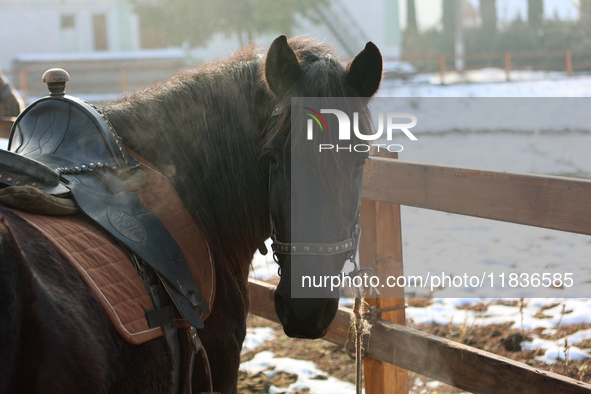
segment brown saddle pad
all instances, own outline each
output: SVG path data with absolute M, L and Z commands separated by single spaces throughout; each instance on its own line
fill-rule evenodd
M 145 311 L 154 309 L 148 294 L 132 263 L 128 254 L 119 246 L 111 235 L 80 214 L 68 216 L 45 216 L 13 210 L 17 214 L 45 234 L 71 261 L 94 292 L 118 332 L 124 340 L 132 344 L 141 344 L 163 335 L 160 327 L 149 328 L 145 316 Z M 141 168 L 147 175 L 147 183 L 136 192 L 146 208 L 158 217 L 180 246 L 187 261 L 200 292 L 212 310 L 215 292 L 215 272 L 208 245 L 200 228 L 192 215 L 186 208 L 170 182 L 144 159 L 128 149 L 130 154 L 141 162 Z M 180 326 L 186 326 L 184 320 L 179 319 L 176 323 Z M 203 321 L 208 316 L 202 316 Z

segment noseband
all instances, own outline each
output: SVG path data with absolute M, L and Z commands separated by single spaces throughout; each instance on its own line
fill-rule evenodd
M 328 256 L 343 253 L 349 251 L 347 258 L 353 260 L 355 257 L 358 247 L 360 238 L 361 230 L 357 224 L 351 238 L 346 239 L 342 241 L 333 243 L 286 243 L 278 241 L 276 232 L 273 220 L 272 221 L 272 238 L 273 242 L 272 247 L 274 254 L 293 255 L 315 255 Z
M 351 260 L 354 264 L 359 245 L 361 230 L 358 225 L 360 216 L 360 211 L 361 199 L 360 197 L 355 223 L 355 227 L 350 238 L 334 243 L 289 243 L 278 241 L 276 228 L 274 220 L 270 211 L 271 227 L 271 234 L 273 254 L 275 261 L 278 261 L 278 255 L 299 255 L 322 256 L 330 256 L 348 252 L 346 260 Z M 272 114 L 271 119 L 278 117 L 282 107 L 276 107 Z M 271 199 L 271 172 L 269 169 L 269 203 Z

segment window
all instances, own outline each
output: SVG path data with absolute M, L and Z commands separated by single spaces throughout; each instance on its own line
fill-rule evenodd
M 94 50 L 99 51 L 106 50 L 108 49 L 107 34 L 107 29 L 106 18 L 105 14 L 93 14 L 93 24 L 94 46 Z
M 74 15 L 68 14 L 61 16 L 61 29 L 75 29 L 75 19 Z
M 60 47 L 63 52 L 75 52 L 77 49 L 76 24 L 75 15 L 71 14 L 62 14 L 60 20 Z

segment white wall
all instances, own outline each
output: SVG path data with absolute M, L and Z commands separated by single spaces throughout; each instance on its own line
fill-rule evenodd
M 76 52 L 90 52 L 94 50 L 93 14 L 105 14 L 107 26 L 107 43 L 109 51 L 116 51 L 124 49 L 120 39 L 121 32 L 118 17 L 117 0 L 0 0 L 0 69 L 8 71 L 11 67 L 12 59 L 16 56 L 29 53 L 60 53 L 63 49 L 61 31 L 61 14 L 71 14 L 75 15 Z M 138 49 L 139 35 L 139 24 L 132 18 L 129 22 L 136 31 L 132 33 L 132 49 Z
M 30 11 L 29 1 L 2 1 L 0 4 L 0 36 L 0 69 L 9 69 L 13 56 L 23 53 L 36 52 L 59 52 L 60 48 L 60 14 L 50 5 L 38 5 L 35 12 Z

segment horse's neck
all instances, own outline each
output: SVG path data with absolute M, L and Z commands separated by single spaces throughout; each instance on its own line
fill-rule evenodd
M 256 80 L 252 86 L 242 86 L 243 91 L 222 86 L 215 97 L 196 97 L 192 103 L 185 97 L 168 97 L 171 103 L 159 107 L 147 101 L 129 111 L 117 111 L 116 106 L 106 110 L 107 115 L 128 146 L 154 164 L 168 176 L 187 207 L 196 217 L 213 247 L 235 261 L 249 262 L 256 248 L 269 234 L 268 189 L 268 174 L 259 161 L 261 132 L 254 104 L 245 99 L 245 95 L 255 97 L 262 93 L 248 90 L 261 88 Z

